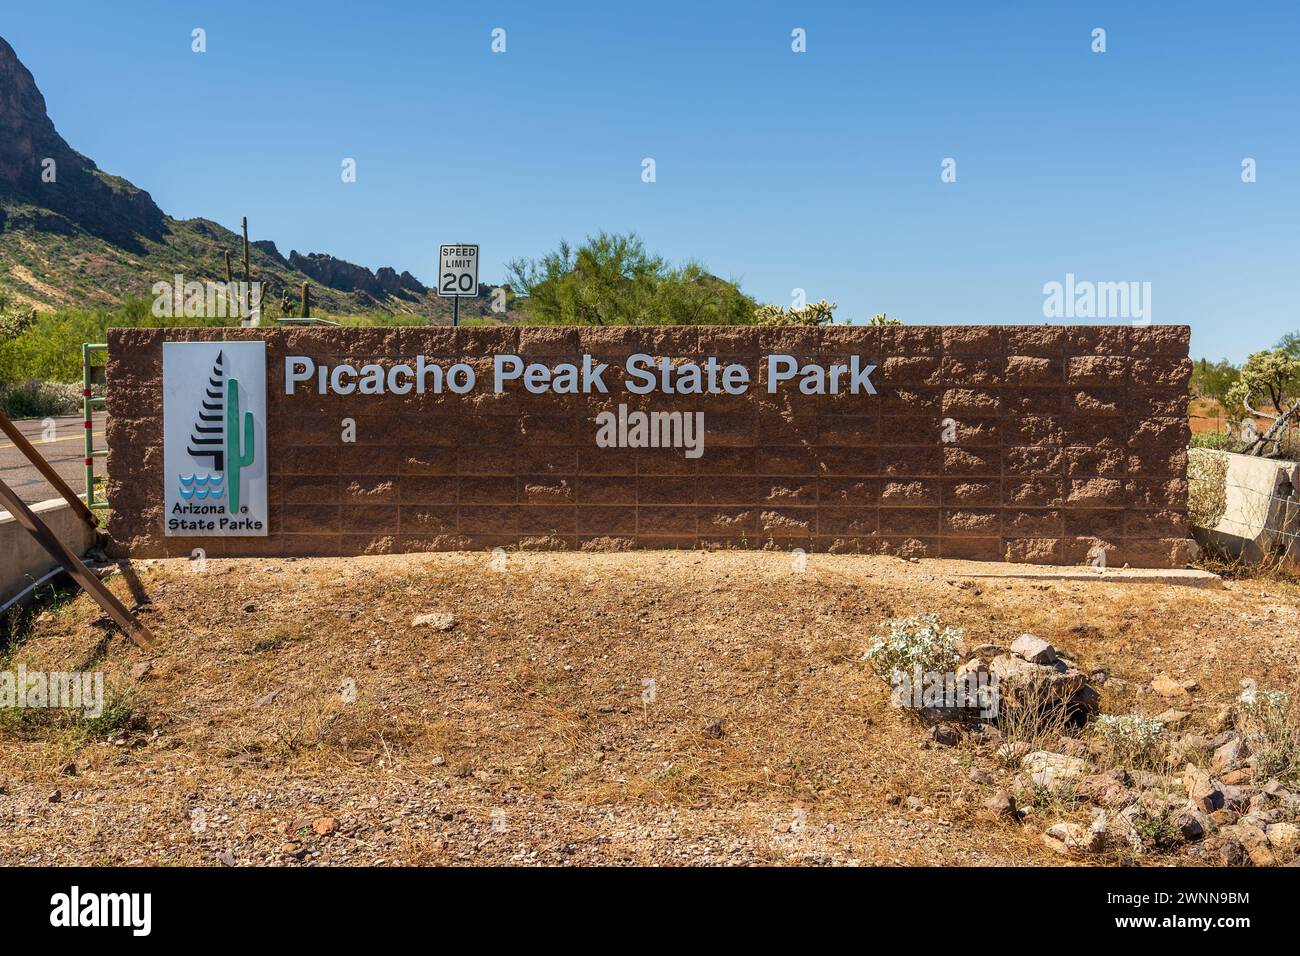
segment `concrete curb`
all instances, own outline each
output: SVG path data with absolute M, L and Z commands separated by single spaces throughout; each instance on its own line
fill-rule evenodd
M 1071 581 L 1106 584 L 1153 584 L 1176 585 L 1204 588 L 1220 588 L 1224 585 L 1221 576 L 1208 571 L 1188 568 L 1181 569 L 1111 568 L 1100 570 L 1089 567 L 1040 565 L 998 565 L 987 563 L 979 567 L 946 569 L 948 575 L 961 578 L 1058 581 Z
M 8 599 L 59 565 L 32 536 L 6 511 L 0 511 L 0 603 Z M 32 511 L 47 524 L 56 536 L 76 554 L 83 555 L 95 542 L 95 532 L 84 523 L 64 499 L 54 498 L 31 505 Z

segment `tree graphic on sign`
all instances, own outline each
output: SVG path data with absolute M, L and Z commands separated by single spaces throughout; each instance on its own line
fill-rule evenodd
M 207 458 L 211 461 L 211 472 L 218 473 L 224 471 L 225 455 L 225 365 L 224 352 L 219 352 L 211 373 L 198 416 L 194 424 L 187 453 L 196 460 Z

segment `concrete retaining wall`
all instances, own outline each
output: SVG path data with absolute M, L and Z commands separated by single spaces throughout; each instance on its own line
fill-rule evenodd
M 1251 563 L 1275 559 L 1290 567 L 1300 567 L 1300 474 L 1300 463 L 1204 449 L 1193 449 L 1194 480 L 1208 485 L 1195 491 L 1204 495 L 1210 515 L 1198 516 L 1207 526 L 1195 528 L 1196 537 L 1208 546 Z
M 7 511 L 0 511 L 0 602 L 8 599 L 59 565 L 39 544 Z M 51 529 L 60 540 L 78 555 L 83 555 L 94 543 L 96 533 L 85 525 L 62 497 L 34 504 L 30 507 Z

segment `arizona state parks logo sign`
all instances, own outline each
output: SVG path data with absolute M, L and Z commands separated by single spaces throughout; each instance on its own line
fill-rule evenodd
M 265 342 L 171 343 L 163 344 L 165 511 L 165 534 L 172 536 L 266 535 L 268 531 L 267 496 Z

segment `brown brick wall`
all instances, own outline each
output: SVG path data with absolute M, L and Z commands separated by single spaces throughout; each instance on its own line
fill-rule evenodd
M 756 547 L 1079 564 L 1100 543 L 1110 566 L 1171 566 L 1185 561 L 1188 331 L 1187 327 L 838 327 L 817 330 L 722 327 L 480 328 L 119 329 L 109 332 L 109 531 L 117 551 L 137 556 L 183 555 L 200 546 L 210 555 L 324 555 L 483 548 Z M 265 538 L 168 538 L 163 536 L 161 342 L 253 338 L 267 340 L 271 533 Z M 469 395 L 283 395 L 283 356 L 302 353 L 322 364 L 413 361 L 421 352 L 432 360 L 473 362 L 480 376 Z M 747 364 L 752 384 L 744 395 L 638 395 L 622 392 L 622 361 L 636 352 Z M 673 449 L 603 449 L 596 446 L 594 416 L 623 402 L 631 409 L 705 412 L 705 453 L 694 461 Z M 585 351 L 608 363 L 608 395 L 531 395 L 515 382 L 501 395 L 492 394 L 491 355 L 509 352 L 537 362 L 579 361 Z M 879 394 L 806 396 L 790 381 L 773 396 L 765 392 L 766 356 L 777 352 L 824 364 L 857 355 L 878 367 L 872 378 Z M 340 441 L 344 417 L 356 420 L 356 444 Z M 941 442 L 946 417 L 956 421 L 956 443 Z

